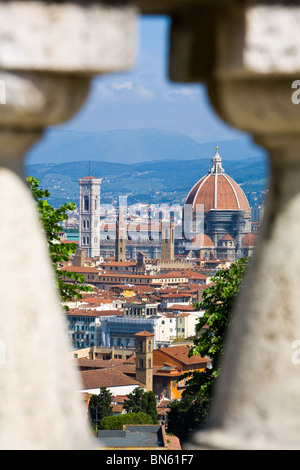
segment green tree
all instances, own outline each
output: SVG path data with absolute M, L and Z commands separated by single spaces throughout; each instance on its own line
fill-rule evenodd
M 153 424 L 151 417 L 147 414 L 143 412 L 136 413 L 131 413 L 121 414 L 116 416 L 106 417 L 103 418 L 100 424 L 100 430 L 116 430 L 123 429 L 123 424 L 149 424 L 149 425 Z
M 221 362 L 224 352 L 224 341 L 226 334 L 232 322 L 232 312 L 234 303 L 241 286 L 248 259 L 242 258 L 231 265 L 230 269 L 218 271 L 212 279 L 212 285 L 205 289 L 203 293 L 202 301 L 195 304 L 196 308 L 204 311 L 204 316 L 200 317 L 196 326 L 196 331 L 202 334 L 194 339 L 192 348 L 190 349 L 189 356 L 198 355 L 211 358 L 211 367 L 202 372 L 198 371 L 187 372 L 179 377 L 178 382 L 186 378 L 186 387 L 182 395 L 182 399 L 173 401 L 170 406 L 170 412 L 168 416 L 168 432 L 172 432 L 182 438 L 195 429 L 205 425 L 213 397 L 213 392 L 216 381 L 221 371 Z M 202 332 L 204 326 L 208 327 Z
M 134 391 L 127 395 L 127 399 L 125 401 L 123 406 L 127 413 L 134 413 L 143 412 L 147 414 L 151 417 L 153 425 L 158 423 L 158 419 L 156 401 L 155 395 L 153 391 L 145 392 L 142 388 L 138 387 L 133 390 Z
M 234 303 L 241 286 L 244 274 L 247 264 L 247 258 L 241 258 L 230 266 L 230 268 L 225 270 L 219 270 L 212 279 L 212 285 L 204 290 L 201 302 L 195 304 L 196 308 L 204 311 L 203 317 L 200 317 L 196 326 L 196 331 L 200 332 L 205 325 L 207 328 L 204 333 L 194 339 L 194 343 L 189 353 L 189 357 L 200 354 L 203 357 L 209 357 L 211 360 L 211 368 L 201 372 L 197 371 L 185 374 L 186 378 L 190 377 L 186 384 L 186 389 L 183 394 L 190 394 L 194 396 L 199 393 L 201 397 L 209 400 L 212 398 L 214 383 L 220 373 L 221 362 L 224 351 L 224 341 L 227 331 L 230 327 L 232 320 L 232 312 Z
M 170 434 L 174 434 L 183 442 L 188 439 L 193 430 L 201 427 L 205 424 L 207 417 L 207 408 L 203 399 L 198 394 L 195 398 L 191 395 L 185 395 L 179 400 L 174 400 L 169 404 L 170 410 L 168 413 L 168 419 L 167 432 Z
M 110 391 L 105 387 L 101 387 L 99 395 L 92 395 L 89 402 L 89 415 L 92 426 L 96 429 L 98 429 L 103 418 L 108 417 L 112 415 L 112 407 L 111 403 L 112 399 L 112 395 Z
M 26 180 L 36 202 L 40 218 L 48 245 L 50 256 L 57 281 L 58 290 L 62 301 L 65 302 L 75 298 L 82 299 L 82 292 L 87 292 L 93 290 L 88 286 L 84 285 L 84 277 L 80 274 L 71 272 L 66 269 L 62 269 L 63 264 L 69 260 L 71 255 L 76 251 L 76 243 L 60 243 L 61 222 L 68 219 L 68 212 L 76 209 L 75 202 L 70 202 L 66 203 L 56 210 L 51 206 L 47 200 L 50 196 L 50 191 L 39 188 L 39 179 L 30 176 Z M 70 279 L 71 282 L 66 282 L 65 279 Z

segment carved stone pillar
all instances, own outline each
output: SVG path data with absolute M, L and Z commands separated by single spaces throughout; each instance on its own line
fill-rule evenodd
M 30 146 L 42 137 L 44 128 L 65 121 L 75 114 L 87 97 L 91 77 L 95 74 L 126 69 L 133 65 L 135 56 L 135 10 L 127 7 L 119 8 L 97 5 L 92 2 L 57 3 L 41 2 L 0 1 L 0 80 L 5 90 L 5 103 L 0 105 L 0 289 L 0 396 L 0 449 L 81 449 L 92 448 L 90 434 L 79 393 L 80 385 L 78 374 L 71 362 L 66 324 L 57 293 L 45 239 L 41 229 L 32 196 L 24 182 L 23 157 Z
M 227 337 L 221 377 L 218 381 L 208 426 L 206 430 L 196 433 L 186 448 L 219 449 L 300 449 L 300 376 L 296 350 L 300 337 L 300 140 L 300 107 L 292 103 L 292 84 L 300 75 L 299 31 L 300 9 L 299 4 L 244 2 L 243 5 L 227 5 L 216 12 L 211 30 L 213 36 L 209 66 L 198 64 L 199 70 L 192 68 L 191 81 L 195 81 L 197 77 L 207 83 L 210 99 L 219 115 L 228 123 L 253 135 L 254 141 L 268 150 L 270 166 L 269 194 L 259 241 L 247 272 L 246 280 L 235 307 L 234 322 Z M 174 25 L 175 45 L 177 35 L 188 30 L 184 21 L 182 30 L 179 18 Z M 201 30 L 201 15 L 198 19 L 198 30 Z M 170 67 L 176 80 L 176 68 Z M 180 54 L 175 60 L 180 62 Z

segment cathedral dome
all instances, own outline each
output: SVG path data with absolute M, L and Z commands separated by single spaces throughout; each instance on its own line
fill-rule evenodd
M 201 178 L 193 187 L 189 193 L 186 200 L 186 205 L 192 205 L 192 210 L 195 211 L 197 205 L 204 204 L 204 212 L 206 213 L 213 209 L 216 210 L 242 210 L 250 214 L 250 207 L 246 196 L 238 184 L 229 176 L 225 173 L 222 167 L 222 160 L 219 154 L 217 146 L 216 152 L 212 160 L 212 166 L 207 175 Z
M 242 241 L 242 245 L 245 247 L 251 247 L 255 246 L 257 239 L 257 235 L 253 233 L 248 233 L 243 237 Z
M 204 247 L 214 247 L 213 241 L 212 240 L 207 234 L 203 233 L 200 233 L 193 237 L 192 241 L 191 239 L 191 244 L 196 247 L 199 246 L 203 248 Z

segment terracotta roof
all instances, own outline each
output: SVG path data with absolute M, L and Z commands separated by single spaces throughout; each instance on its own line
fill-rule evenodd
M 153 374 L 154 376 L 169 377 L 171 378 L 180 376 L 182 373 L 183 372 L 176 367 L 174 367 L 174 366 L 170 368 L 164 368 L 164 366 L 155 366 L 154 364 L 153 369 Z
M 119 404 L 113 404 L 111 405 L 112 407 L 112 411 L 113 413 L 122 414 L 123 410 L 124 410 L 123 405 Z
M 110 262 L 104 262 L 100 265 L 102 266 L 115 267 L 134 267 L 136 266 L 136 262 L 122 262 L 112 261 Z
M 184 364 L 186 365 L 191 364 L 202 363 L 206 363 L 210 360 L 208 358 L 204 358 L 199 355 L 190 357 L 188 356 L 190 349 L 189 347 L 185 346 L 169 346 L 171 347 L 163 348 L 159 349 L 159 351 L 164 352 L 166 355 L 178 360 Z
M 154 334 L 144 330 L 145 331 L 142 331 L 138 333 L 137 333 L 133 336 L 144 337 L 151 337 L 149 336 L 153 337 L 155 336 Z
M 127 400 L 128 400 L 127 396 L 125 395 L 118 395 L 114 396 L 113 394 L 112 399 L 112 403 L 121 404 L 122 404 Z
M 220 240 L 224 241 L 228 240 L 230 241 L 234 241 L 234 239 L 231 235 L 227 233 L 227 234 L 224 235 Z
M 88 175 L 88 176 L 80 178 L 80 180 L 83 179 L 89 180 L 92 179 L 100 179 L 95 177 L 94 177 L 90 175 Z
M 214 245 L 212 240 L 208 235 L 203 233 L 199 233 L 191 240 L 191 244 L 195 247 L 201 247 L 199 248 L 209 247 L 213 247 Z
M 255 246 L 255 245 L 257 241 L 257 235 L 253 233 L 249 233 L 245 235 L 242 240 L 242 245 L 245 246 Z
M 161 407 L 157 407 L 158 416 L 159 415 L 164 415 L 170 411 L 170 408 Z
M 108 360 L 98 359 L 76 358 L 76 363 L 78 367 L 83 367 L 93 369 L 105 369 L 113 367 L 117 365 L 123 364 L 125 360 L 123 359 L 112 359 Z
M 166 308 L 166 310 L 170 310 L 183 311 L 183 310 L 188 311 L 194 311 L 197 309 L 192 305 L 188 305 L 174 304 Z
M 134 290 L 135 293 L 142 294 L 150 293 L 154 292 L 154 287 L 152 286 L 134 286 L 133 290 Z
M 125 363 L 116 365 L 116 368 L 125 374 L 134 375 L 135 375 L 136 371 L 136 365 L 133 361 L 132 363 L 127 362 Z
M 95 317 L 108 316 L 119 315 L 123 315 L 123 310 L 116 310 L 118 309 L 113 310 L 109 310 L 81 309 L 71 309 L 67 312 L 67 316 L 78 316 Z
M 193 295 L 190 293 L 167 293 L 169 294 L 165 294 L 161 295 L 161 298 L 178 298 L 187 297 L 189 298 Z
M 98 268 L 94 267 L 81 267 L 71 266 L 67 266 L 64 268 L 61 269 L 67 270 L 71 272 L 82 273 L 92 273 L 97 274 L 101 272 L 102 271 Z
M 182 449 L 179 438 L 177 436 L 173 435 L 174 436 L 168 435 L 167 436 L 167 446 L 168 450 L 173 450 L 171 451 L 178 450 L 182 450 Z
M 216 172 L 214 168 L 212 168 L 209 173 L 201 178 L 193 187 L 190 191 L 186 199 L 186 204 L 192 205 L 194 211 L 196 209 L 196 205 L 204 204 L 204 212 L 208 212 L 213 209 L 222 210 L 243 210 L 248 213 L 250 213 L 250 209 L 248 201 L 241 187 L 229 176 L 222 169 Z M 221 162 L 220 156 L 218 155 L 219 162 Z
M 80 372 L 82 385 L 82 389 L 90 389 L 104 387 L 114 387 L 119 386 L 134 385 L 138 386 L 139 383 L 126 375 L 119 370 L 115 368 L 111 368 L 107 369 L 101 369 L 82 371 Z

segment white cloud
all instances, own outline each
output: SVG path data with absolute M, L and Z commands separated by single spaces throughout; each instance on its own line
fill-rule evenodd
M 132 90 L 133 83 L 131 82 L 133 81 L 126 81 L 124 82 L 114 82 L 111 84 L 111 88 L 114 90 L 120 91 L 121 90 Z
M 150 100 L 154 98 L 155 96 L 155 92 L 141 84 L 140 84 L 135 87 L 136 93 L 137 91 L 138 96 L 146 100 Z
M 193 100 L 199 97 L 198 92 L 198 91 L 193 88 L 185 87 L 179 87 L 181 88 L 169 89 L 167 90 L 162 93 L 162 98 L 164 101 L 171 102 L 175 102 L 179 100 Z
M 108 101 L 120 102 L 120 103 L 129 101 L 148 101 L 154 99 L 156 95 L 154 88 L 140 81 L 135 82 L 130 80 L 110 81 L 108 78 L 102 81 L 98 80 L 93 83 L 93 99 L 96 100 L 98 99 Z

